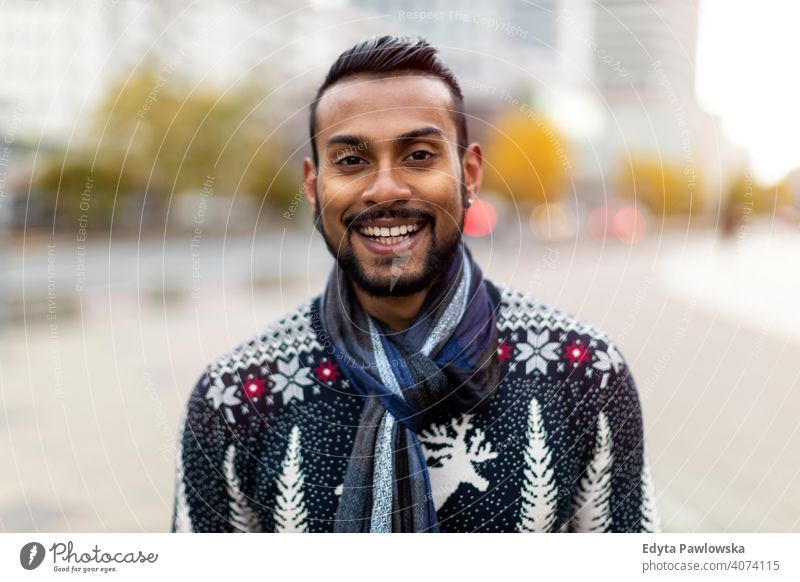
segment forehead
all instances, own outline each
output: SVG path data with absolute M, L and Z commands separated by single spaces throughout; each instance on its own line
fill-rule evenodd
M 402 75 L 383 78 L 360 76 L 349 78 L 335 84 L 325 92 L 318 105 L 316 125 L 318 143 L 323 143 L 332 133 L 365 136 L 378 140 L 395 136 L 411 130 L 430 125 L 438 127 L 455 142 L 456 131 L 452 111 L 453 104 L 449 88 L 444 81 L 435 77 L 415 75 Z

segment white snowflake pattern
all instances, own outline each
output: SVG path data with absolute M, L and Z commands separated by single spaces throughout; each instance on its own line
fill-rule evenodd
M 609 371 L 612 367 L 615 373 L 618 373 L 623 362 L 622 358 L 613 345 L 608 348 L 608 353 L 598 350 L 595 351 L 596 360 L 593 365 L 594 368 L 603 371 Z
M 211 399 L 215 409 L 218 409 L 223 403 L 227 406 L 234 406 L 241 403 L 241 400 L 234 395 L 238 388 L 235 384 L 230 386 L 225 387 L 220 382 L 216 382 L 210 386 L 206 394 L 206 398 Z
M 559 342 L 549 342 L 550 334 L 549 330 L 545 329 L 538 334 L 529 329 L 527 332 L 527 343 L 521 342 L 516 345 L 520 352 L 516 357 L 516 361 L 526 361 L 526 374 L 530 374 L 534 369 L 538 369 L 542 374 L 547 374 L 547 367 L 549 362 L 559 359 L 556 351 L 559 346 Z
M 274 382 L 272 393 L 283 393 L 285 405 L 294 397 L 303 402 L 304 398 L 303 386 L 310 386 L 315 382 L 309 376 L 310 368 L 306 367 L 300 367 L 299 357 L 294 357 L 287 363 L 280 359 L 277 360 L 278 373 L 270 375 L 270 379 Z
M 593 365 L 593 367 L 599 370 L 604 371 L 610 370 L 611 364 L 609 356 L 604 352 L 597 350 L 595 352 L 596 360 Z

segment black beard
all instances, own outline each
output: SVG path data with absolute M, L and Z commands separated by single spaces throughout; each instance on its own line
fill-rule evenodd
M 414 278 L 404 277 L 371 278 L 367 275 L 352 249 L 352 242 L 348 246 L 348 250 L 342 252 L 338 249 L 334 248 L 324 230 L 318 196 L 315 190 L 316 206 L 314 218 L 315 226 L 322 236 L 329 251 L 335 258 L 347 277 L 368 295 L 377 298 L 383 298 L 391 296 L 405 296 L 417 293 L 427 288 L 446 272 L 453 254 L 456 252 L 462 236 L 466 209 L 465 201 L 467 196 L 466 189 L 462 181 L 461 193 L 462 197 L 462 210 L 459 228 L 455 236 L 437 245 L 434 220 L 429 220 L 425 228 L 430 228 L 431 247 L 421 273 Z M 387 257 L 381 262 L 381 266 L 391 266 L 396 257 Z M 353 228 L 348 223 L 346 231 L 348 237 L 353 236 Z M 387 210 L 385 216 L 393 216 L 392 210 Z
M 392 277 L 386 278 L 368 277 L 352 250 L 352 244 L 347 252 L 340 253 L 337 257 L 337 261 L 350 280 L 368 295 L 378 298 L 393 296 L 407 296 L 421 291 L 427 288 L 446 271 L 451 257 L 457 249 L 458 243 L 461 237 L 457 235 L 440 246 L 437 243 L 432 225 L 430 225 L 431 247 L 421 273 L 414 277 Z M 379 263 L 389 267 L 396 258 L 388 257 Z

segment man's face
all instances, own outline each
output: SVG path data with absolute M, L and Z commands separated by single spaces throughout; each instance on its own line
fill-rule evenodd
M 475 189 L 480 178 L 480 148 L 475 144 L 469 147 L 460 161 L 450 91 L 440 79 L 416 75 L 389 78 L 357 77 L 335 84 L 323 96 L 317 109 L 319 168 L 315 170 L 309 159 L 305 163 L 305 189 L 327 246 L 350 279 L 368 294 L 377 297 L 406 295 L 426 289 L 445 268 L 460 239 L 463 227 L 465 194 Z

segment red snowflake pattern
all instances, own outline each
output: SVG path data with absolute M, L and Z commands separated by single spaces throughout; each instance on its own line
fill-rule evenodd
M 318 380 L 325 383 L 330 383 L 335 382 L 340 375 L 341 375 L 338 364 L 334 362 L 329 362 L 326 357 L 314 371 Z
M 507 343 L 504 338 L 498 346 L 497 351 L 500 362 L 502 364 L 511 357 L 512 353 L 512 348 Z
M 261 394 L 267 390 L 266 381 L 258 376 L 251 376 L 243 386 L 243 391 L 247 398 L 257 401 Z
M 576 340 L 569 346 L 565 347 L 566 357 L 570 360 L 570 364 L 576 367 L 584 362 L 587 358 L 591 350 L 581 345 L 581 340 Z

